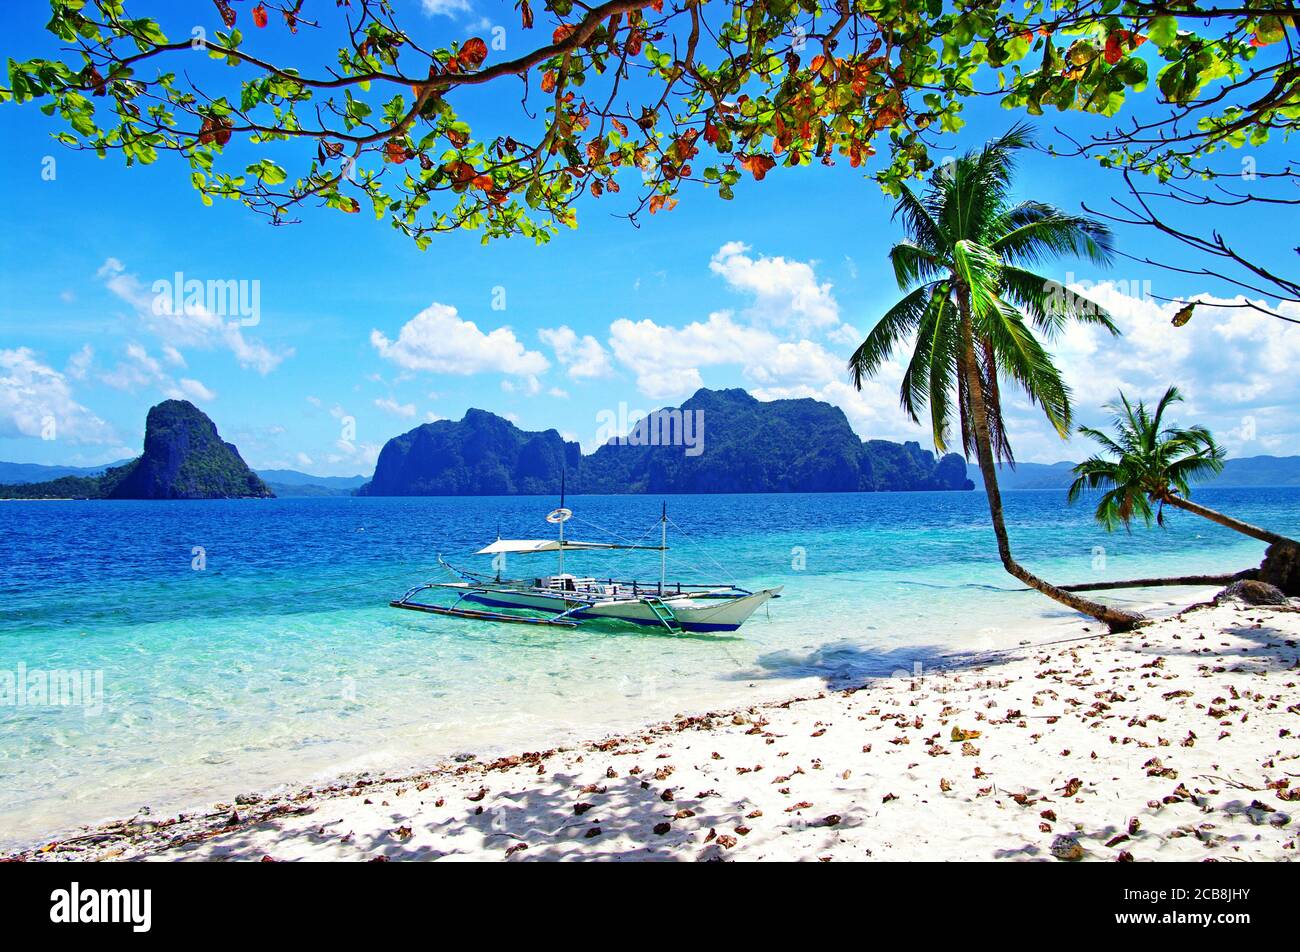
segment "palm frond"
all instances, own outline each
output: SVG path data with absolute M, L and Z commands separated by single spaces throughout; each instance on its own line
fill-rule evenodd
M 898 286 L 902 290 L 906 290 L 920 281 L 929 281 L 941 275 L 945 270 L 942 262 L 935 254 L 920 247 L 911 242 L 905 241 L 894 245 L 889 254 Z
M 969 293 L 972 316 L 981 315 L 998 307 L 998 292 L 1001 280 L 1001 262 L 995 253 L 980 243 L 963 239 L 956 242 L 953 247 L 953 270 Z
M 1002 370 L 1019 384 L 1031 401 L 1039 406 L 1062 438 L 1066 438 L 1071 427 L 1070 391 L 1049 355 L 1025 325 L 1022 315 L 1008 303 L 999 299 L 998 305 L 978 321 L 979 336 L 990 341 Z
M 1114 256 L 1113 235 L 1103 223 L 1084 216 L 1072 215 L 1048 205 L 1034 202 L 1028 206 L 1017 206 L 998 224 L 998 228 L 1011 227 L 992 241 L 992 248 L 1006 260 L 1031 264 L 1041 263 L 1067 256 L 1081 257 L 1097 265 L 1110 265 Z
M 916 196 L 906 184 L 901 184 L 900 195 L 894 210 L 894 216 L 902 219 L 906 231 L 917 246 L 934 254 L 950 243 L 945 238 L 942 228 L 925 203 Z
M 875 325 L 850 358 L 848 365 L 854 386 L 859 390 L 865 381 L 891 356 L 894 351 L 919 325 L 934 289 L 934 285 L 919 287 L 897 302 Z

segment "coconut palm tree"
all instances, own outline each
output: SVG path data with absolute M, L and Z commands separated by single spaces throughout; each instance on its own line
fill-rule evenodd
M 1075 478 L 1069 490 L 1068 500 L 1075 503 L 1086 490 L 1106 489 L 1096 508 L 1096 520 L 1110 532 L 1120 527 L 1129 528 L 1135 516 L 1147 524 L 1164 525 L 1164 505 L 1170 505 L 1194 513 L 1233 530 L 1271 544 L 1296 545 L 1294 541 L 1190 501 L 1190 484 L 1197 478 L 1218 473 L 1224 466 L 1224 454 L 1207 429 L 1201 426 L 1182 428 L 1164 423 L 1168 407 L 1184 399 L 1175 386 L 1169 386 L 1152 411 L 1142 400 L 1133 405 L 1121 391 L 1118 401 L 1107 406 L 1114 414 L 1114 437 L 1090 427 L 1080 427 L 1078 432 L 1099 443 L 1112 458 L 1093 456 L 1074 467 Z
M 1027 128 L 1019 125 L 986 146 L 940 165 L 920 198 L 904 185 L 895 210 L 909 237 L 891 248 L 890 256 L 900 290 L 907 292 L 878 322 L 848 361 L 852 380 L 858 390 L 907 339 L 916 338 L 901 386 L 901 406 L 917 423 L 927 404 L 936 448 L 945 451 L 955 415 L 964 453 L 976 456 L 982 474 L 1000 558 L 1006 571 L 1027 585 L 1076 610 L 1100 619 L 1113 630 L 1131 629 L 1142 617 L 1068 592 L 1029 572 L 1012 557 L 997 479 L 996 461 L 1014 462 L 1002 415 L 1001 387 L 1005 381 L 1019 388 L 1044 414 L 1064 440 L 1071 431 L 1070 392 L 1038 336 L 1051 340 L 1071 320 L 1094 324 L 1118 334 L 1106 310 L 1032 270 L 1039 264 L 1071 254 L 1104 265 L 1112 258 L 1111 236 L 1104 224 L 1034 201 L 1011 203 L 1009 195 L 1015 153 L 1033 142 Z

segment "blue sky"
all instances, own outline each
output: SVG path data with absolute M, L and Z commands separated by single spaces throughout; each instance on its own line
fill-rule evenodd
M 471 405 L 506 415 L 528 430 L 552 427 L 590 446 L 603 412 L 676 404 L 698 386 L 742 386 L 765 398 L 811 395 L 840 404 L 862 437 L 930 439 L 897 410 L 897 371 L 890 367 L 860 395 L 850 390 L 842 367 L 855 342 L 898 295 L 884 254 L 901 235 L 883 195 L 853 169 L 775 170 L 764 183 L 744 183 L 730 203 L 703 189 L 688 189 L 675 210 L 644 219 L 639 230 L 617 215 L 627 204 L 587 201 L 579 209 L 580 227 L 539 248 L 520 239 L 484 246 L 470 233 L 438 237 L 424 253 L 374 217 L 305 208 L 301 225 L 275 228 L 234 202 L 204 207 L 188 182 L 188 169 L 167 155 L 153 166 L 132 168 L 65 149 L 49 139 L 59 126 L 32 106 L 0 109 L 0 459 L 83 465 L 137 454 L 147 408 L 167 396 L 186 396 L 206 411 L 255 468 L 289 467 L 322 474 L 368 473 L 383 441 L 431 418 L 459 418 Z M 1079 417 L 1092 422 L 1117 387 L 1153 395 L 1175 380 L 1190 394 L 1185 414 L 1207 423 L 1239 455 L 1300 453 L 1300 428 L 1293 422 L 1300 329 L 1237 309 L 1203 308 L 1182 331 L 1170 328 L 1171 307 L 1143 296 L 1143 286 L 1163 297 L 1230 292 L 1212 284 L 1123 261 L 1109 273 L 1066 262 L 1052 276 L 1072 275 L 1118 315 L 1126 336 L 1118 343 L 1078 330 L 1053 345 L 1075 390 Z M 153 283 L 179 272 L 187 278 L 258 282 L 261 312 L 256 326 L 160 320 L 148 307 Z M 1022 165 L 1021 192 L 1071 209 L 1103 203 L 1122 183 L 1083 161 L 1029 155 Z M 432 14 L 412 0 L 405 20 L 428 41 L 486 33 L 486 24 L 517 21 L 509 4 L 471 0 Z M 1011 436 L 1020 458 L 1051 461 L 1087 452 L 1078 441 L 1063 445 L 1022 401 L 1012 401 Z M 6 4 L 4 53 L 15 58 L 51 53 L 43 2 Z M 1245 248 L 1279 261 L 1296 229 L 1281 211 L 1222 222 Z M 988 102 L 970 107 L 961 146 L 1001 133 L 1016 117 Z M 1119 231 L 1121 249 L 1178 260 L 1182 251 L 1141 230 Z M 281 29 L 269 28 L 251 39 L 271 54 L 301 53 Z M 482 98 L 470 120 L 490 124 L 518 102 Z M 39 421 L 51 412 L 59 423 L 53 439 L 43 439 Z M 1068 116 L 1062 128 L 1085 132 L 1092 119 Z M 209 4 L 195 0 L 204 22 L 215 20 Z M 41 176 L 51 155 L 56 163 L 52 182 Z

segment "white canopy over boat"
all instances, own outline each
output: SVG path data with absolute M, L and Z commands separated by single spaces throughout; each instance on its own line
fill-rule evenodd
M 498 539 L 475 554 L 492 555 L 504 553 L 517 554 L 580 550 L 641 549 L 659 551 L 661 547 L 589 542 L 563 539 L 532 539 L 528 540 Z

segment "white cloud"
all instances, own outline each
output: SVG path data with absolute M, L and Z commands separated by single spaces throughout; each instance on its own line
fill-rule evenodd
M 710 270 L 723 277 L 732 289 L 750 294 L 755 299 L 744 315 L 755 324 L 776 328 L 789 328 L 801 334 L 807 334 L 818 329 L 833 327 L 840 323 L 839 310 L 830 282 L 818 282 L 813 263 L 790 260 L 783 257 L 749 256 L 750 247 L 734 240 L 723 245 L 710 261 Z
M 483 333 L 474 322 L 461 319 L 455 307 L 434 303 L 403 325 L 396 340 L 391 340 L 379 330 L 371 330 L 370 341 L 380 355 L 405 369 L 465 375 L 491 371 L 520 376 L 540 374 L 550 366 L 542 353 L 527 350 L 507 326 Z
M 469 13 L 472 5 L 466 0 L 421 0 L 422 8 L 427 15 L 453 16 L 457 14 Z
M 1073 391 L 1073 403 L 1080 422 L 1105 425 L 1108 416 L 1100 406 L 1115 399 L 1121 389 L 1131 398 L 1157 399 L 1169 384 L 1177 384 L 1187 399 L 1173 414 L 1180 421 L 1206 424 L 1235 456 L 1276 452 L 1300 453 L 1300 427 L 1293 410 L 1300 401 L 1300 336 L 1293 325 L 1242 306 L 1244 298 L 1223 299 L 1201 294 L 1193 297 L 1200 302 L 1187 326 L 1175 329 L 1170 322 L 1180 305 L 1128 293 L 1129 288 L 1109 282 L 1071 287 L 1109 310 L 1123 333 L 1118 339 L 1095 327 L 1073 324 L 1049 346 Z M 1042 417 L 1020 399 L 1018 416 L 1042 433 L 1030 458 L 1061 459 L 1091 453 L 1091 445 L 1076 438 L 1067 449 L 1038 420 Z M 1300 307 L 1291 304 L 1283 313 L 1300 317 Z M 1255 437 L 1247 440 L 1251 427 L 1252 420 Z
M 567 368 L 568 375 L 575 380 L 611 376 L 612 368 L 607 351 L 597 339 L 590 335 L 579 336 L 565 324 L 555 328 L 542 328 L 538 333 L 540 339 L 553 349 L 558 362 Z
M 84 380 L 89 373 L 94 357 L 94 351 L 90 344 L 86 344 L 70 358 L 66 372 L 69 376 L 77 380 Z
M 96 273 L 109 290 L 133 309 L 142 326 L 161 340 L 167 360 L 178 366 L 185 366 L 177 346 L 190 346 L 205 349 L 228 349 L 241 366 L 266 375 L 294 351 L 275 352 L 259 342 L 245 337 L 238 318 L 228 320 L 210 310 L 204 305 L 187 301 L 180 311 L 176 311 L 172 293 L 155 293 L 144 285 L 135 274 L 127 273 L 121 260 L 109 257 Z
M 687 395 L 703 385 L 700 367 L 737 365 L 751 382 L 762 386 L 789 387 L 800 385 L 820 385 L 845 378 L 844 361 L 826 350 L 820 343 L 805 339 L 786 341 L 766 330 L 737 323 L 728 311 L 713 312 L 705 322 L 693 322 L 677 329 L 646 319 L 635 322 L 623 318 L 611 324 L 610 345 L 618 360 L 636 373 L 639 390 L 648 397 L 662 399 Z
M 688 396 L 703 386 L 703 380 L 698 368 L 666 368 L 660 369 L 648 368 L 638 374 L 638 390 L 646 396 L 658 400 L 665 400 Z
M 299 466 L 303 466 L 305 467 L 314 465 L 311 457 L 305 453 L 299 451 L 296 455 L 296 461 Z
M 166 398 L 191 400 L 202 403 L 215 399 L 217 394 L 198 380 L 191 378 L 174 379 L 164 371 L 161 363 L 140 344 L 132 342 L 125 349 L 126 359 L 118 362 L 113 369 L 100 375 L 101 382 L 113 388 L 133 393 L 147 387 L 156 387 Z
M 528 396 L 535 396 L 541 391 L 541 383 L 538 377 L 534 375 L 530 375 L 517 384 L 510 380 L 502 380 L 500 386 L 503 391 L 509 393 L 521 393 Z
M 189 378 L 181 378 L 176 385 L 165 392 L 168 397 L 175 399 L 187 399 L 193 401 L 203 402 L 210 401 L 216 398 L 216 393 L 197 380 Z
M 49 438 L 80 443 L 120 443 L 112 427 L 74 399 L 70 388 L 64 375 L 39 361 L 32 349 L 21 348 L 0 350 L 0 437 L 24 437 Z
M 374 399 L 374 405 L 379 408 L 393 415 L 405 418 L 410 418 L 416 415 L 417 409 L 414 404 L 399 404 L 395 400 L 388 398 Z
M 325 461 L 332 465 L 340 465 L 359 466 L 373 469 L 378 457 L 381 447 L 377 444 L 364 442 L 358 443 L 340 439 L 335 442 L 335 446 L 338 452 L 330 453 L 325 456 Z

